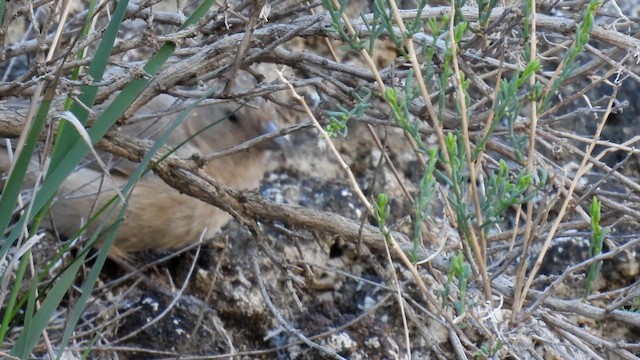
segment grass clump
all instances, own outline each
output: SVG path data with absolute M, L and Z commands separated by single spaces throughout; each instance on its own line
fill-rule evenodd
M 635 139 L 601 139 L 609 115 L 623 106 L 615 99 L 621 84 L 610 80 L 617 71 L 635 79 L 632 52 L 633 37 L 601 15 L 611 8 L 596 0 L 577 10 L 531 1 L 452 1 L 441 7 L 419 0 L 404 10 L 396 0 L 377 0 L 371 3 L 326 0 L 310 14 L 306 1 L 269 2 L 271 13 L 253 3 L 203 1 L 172 14 L 120 1 L 113 6 L 90 3 L 69 21 L 52 15 L 37 37 L 5 46 L 3 54 L 11 59 L 27 47 L 39 61 L 19 80 L 0 82 L 0 98 L 15 94 L 35 104 L 19 134 L 2 121 L 3 134 L 24 137 L 0 198 L 0 285 L 0 350 L 3 356 L 61 358 L 71 343 L 85 346 L 78 352 L 92 358 L 109 336 L 119 337 L 117 326 L 78 331 L 93 300 L 105 294 L 94 291 L 134 183 L 157 164 L 156 154 L 174 126 L 141 156 L 142 162 L 121 194 L 87 221 L 85 229 L 102 214 L 117 221 L 100 225 L 92 235 L 82 231 L 38 260 L 39 229 L 64 178 L 92 157 L 94 147 L 113 151 L 111 135 L 136 114 L 136 107 L 161 92 L 196 104 L 258 94 L 277 100 L 277 91 L 311 83 L 324 101 L 320 110 L 303 109 L 330 147 L 315 150 L 310 163 L 330 150 L 338 171 L 325 171 L 320 167 L 293 180 L 306 184 L 326 173 L 340 173 L 357 196 L 350 209 L 367 211 L 357 224 L 348 218 L 351 214 L 288 207 L 290 203 L 273 203 L 249 193 L 226 192 L 210 179 L 197 178 L 197 169 L 179 168 L 184 177 L 172 183 L 184 192 L 199 188 L 202 199 L 221 199 L 253 237 L 245 258 L 232 252 L 212 262 L 216 272 L 240 274 L 249 295 L 257 287 L 265 305 L 242 318 L 246 309 L 215 291 L 225 276 L 217 276 L 200 309 L 235 303 L 236 308 L 209 312 L 239 317 L 207 324 L 219 331 L 227 356 L 254 356 L 236 349 L 264 350 L 274 325 L 310 348 L 321 350 L 322 334 L 343 325 L 345 337 L 366 328 L 387 343 L 371 350 L 366 340 L 336 352 L 325 347 L 323 353 L 334 358 L 357 356 L 515 358 L 540 351 L 531 341 L 519 341 L 518 335 L 542 340 L 561 356 L 632 358 L 637 338 L 612 339 L 579 327 L 571 315 L 578 315 L 624 327 L 636 324 L 637 292 L 626 282 L 593 290 L 605 259 L 612 259 L 633 247 L 635 241 L 623 236 L 637 233 L 634 171 Z M 589 260 L 569 265 L 559 274 L 549 273 L 549 254 L 559 236 L 589 239 Z M 254 74 L 256 85 L 245 93 L 231 95 L 209 89 L 209 82 L 221 80 L 238 69 Z M 583 289 L 560 295 L 558 285 L 580 270 L 588 273 Z M 35 44 L 53 44 L 54 24 L 64 22 L 77 32 L 61 32 L 62 46 L 48 55 Z M 282 83 L 274 76 L 284 65 L 308 76 Z M 30 199 L 19 200 L 34 167 L 41 171 Z M 253 344 L 236 326 L 257 323 Z M 304 205 L 329 196 L 314 188 Z M 261 226 L 273 228 L 283 237 L 271 242 Z M 65 109 L 81 126 L 56 120 Z M 38 148 L 50 149 L 45 162 L 34 162 Z M 7 1 L 0 9 L 6 14 L 23 14 Z M 607 160 L 613 152 L 629 155 L 618 163 Z M 327 321 L 316 321 L 317 309 L 327 309 Z M 13 15 L 3 17 L 3 30 L 13 25 Z M 346 319 L 370 321 L 363 326 L 348 325 Z M 344 293 L 365 301 L 346 304 Z M 381 154 L 377 167 L 370 166 L 372 153 Z M 302 152 L 314 146 L 306 143 L 288 153 Z M 94 256 L 91 247 L 99 241 L 105 245 Z M 182 121 L 191 107 L 186 107 L 173 125 Z M 134 23 L 145 30 L 139 34 L 128 27 Z M 328 285 L 316 285 L 330 272 Z M 47 64 L 41 77 L 36 64 Z M 314 48 L 298 51 L 299 42 Z M 347 308 L 353 313 L 332 316 Z M 118 145 L 133 151 L 133 144 Z

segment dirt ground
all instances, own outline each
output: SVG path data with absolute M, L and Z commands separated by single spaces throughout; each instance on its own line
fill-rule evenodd
M 133 287 L 128 283 L 111 290 L 119 305 L 118 327 L 103 350 L 118 349 L 118 358 L 134 359 L 197 356 L 216 358 L 214 354 L 236 354 L 238 358 L 319 359 L 333 356 L 302 343 L 296 334 L 300 333 L 323 348 L 349 359 L 404 359 L 406 338 L 401 311 L 388 278 L 390 267 L 394 267 L 399 277 L 405 279 L 409 276 L 406 269 L 396 262 L 391 265 L 384 252 L 323 234 L 303 231 L 291 232 L 278 223 L 262 224 L 269 236 L 267 245 L 282 262 L 275 262 L 263 253 L 251 233 L 232 220 L 219 235 L 204 244 L 200 252 L 193 250 L 146 271 L 145 275 L 164 286 L 187 287 L 177 300 L 144 285 Z M 291 136 L 291 150 L 272 155 L 273 169 L 267 174 L 260 191 L 261 195 L 274 201 L 332 212 L 360 221 L 364 211 L 337 163 L 318 146 L 318 136 L 312 129 Z M 407 230 L 412 209 L 393 180 L 391 171 L 384 167 L 376 174 L 380 153 L 375 148 L 364 124 L 353 123 L 347 139 L 337 141 L 340 152 L 355 171 L 359 184 L 369 193 L 383 190 L 396 200 L 392 203 L 394 227 Z M 493 317 L 494 329 L 488 329 L 489 334 L 500 331 L 511 335 L 510 351 L 523 359 L 560 359 L 569 356 L 555 343 L 553 333 L 536 318 L 510 330 L 504 326 L 509 310 L 503 308 L 473 315 Z M 408 329 L 413 357 L 419 359 L 439 358 L 450 359 L 456 356 L 450 344 L 447 325 L 420 312 L 419 293 L 407 283 L 403 290 L 416 307 L 405 315 L 411 319 Z M 578 231 L 569 231 L 555 240 L 542 266 L 541 276 L 534 284 L 535 289 L 544 290 L 569 268 L 588 258 L 588 240 Z M 605 262 L 596 288 L 604 293 L 626 288 L 636 282 L 640 269 L 637 245 Z M 565 310 L 564 314 L 574 324 L 603 339 L 633 343 L 640 341 L 637 328 L 612 320 L 598 320 Z M 402 133 L 392 128 L 388 137 L 388 151 L 406 183 L 416 183 L 420 176 L 415 174 Z M 568 300 L 582 297 L 584 275 L 576 274 L 554 286 L 553 298 Z M 629 107 L 606 132 L 612 137 L 632 126 L 636 118 L 635 108 Z M 612 228 L 612 239 L 635 239 L 637 224 L 626 222 Z M 463 332 L 480 345 L 487 340 L 479 329 L 467 328 Z M 613 299 L 608 296 L 591 302 L 605 308 Z M 637 177 L 637 167 L 625 167 L 626 175 Z M 494 251 L 495 267 L 501 264 L 498 245 Z M 433 220 L 432 224 L 442 231 L 453 231 Z M 476 303 L 476 311 L 490 311 Z M 504 274 L 514 276 L 512 265 Z M 433 294 L 438 295 L 439 285 L 434 285 Z M 377 191 L 370 186 L 375 176 Z M 105 280 L 114 275 L 106 271 Z M 285 319 L 288 329 L 278 317 Z M 633 92 L 624 90 L 625 97 Z M 433 250 L 437 243 L 427 247 Z
M 419 259 L 428 259 L 411 270 L 384 240 L 354 239 L 327 228 L 296 226 L 283 219 L 259 219 L 259 229 L 252 229 L 232 219 L 216 236 L 177 252 L 141 252 L 126 260 L 108 261 L 63 359 L 78 359 L 90 348 L 88 358 L 103 359 L 420 359 L 640 359 L 640 275 L 639 156 L 634 147 L 640 113 L 638 70 L 617 89 L 618 110 L 609 116 L 594 154 L 607 150 L 579 183 L 570 209 L 550 245 L 524 306 L 530 312 L 515 321 L 511 320 L 518 266 L 526 260 L 531 268 L 556 217 L 588 143 L 576 135 L 592 138 L 602 112 L 579 112 L 586 104 L 577 102 L 541 119 L 537 161 L 550 177 L 535 199 L 535 235 L 527 259 L 521 256 L 523 230 L 513 236 L 517 211 L 514 206 L 488 233 L 487 264 L 492 283 L 492 303 L 486 301 L 479 276 L 472 276 L 465 291 L 464 316 L 455 311 L 456 282 L 450 295 L 443 297 L 451 260 L 463 246 L 460 231 L 453 226 L 446 196 L 451 189 L 443 182 L 432 200 L 430 213 L 419 229 L 423 239 L 416 248 Z M 361 120 L 350 119 L 347 136 L 333 138 L 337 150 L 354 174 L 357 184 L 371 201 L 381 192 L 389 197 L 391 211 L 386 225 L 398 236 L 398 246 L 406 253 L 415 246 L 407 238 L 413 232 L 414 205 L 423 171 L 403 130 L 386 122 L 393 117 L 378 98 Z M 347 174 L 314 130 L 307 128 L 289 135 L 285 145 L 269 154 L 269 169 L 257 194 L 273 203 L 322 211 L 363 226 L 363 233 L 379 227 L 358 197 Z M 583 300 L 590 236 L 586 202 L 595 194 L 604 201 L 602 224 L 609 231 L 603 251 L 608 252 L 591 296 Z M 495 169 L 498 158 L 507 160 L 514 175 L 519 166 L 512 153 L 503 150 L 510 130 L 502 122 L 482 164 L 488 171 Z M 406 74 L 407 62 L 384 40 L 376 62 L 389 78 L 397 71 Z M 342 89 L 319 87 L 322 102 L 312 111 L 324 126 L 328 123 L 327 111 L 336 109 Z M 79 295 L 71 290 L 50 325 L 49 336 L 58 340 L 67 317 Z M 354 89 L 371 79 L 341 69 L 329 74 Z M 329 58 L 320 38 L 290 41 L 291 48 L 317 46 L 315 53 Z M 586 76 L 559 90 L 559 98 L 570 96 L 591 83 L 591 78 Z M 611 95 L 612 86 L 599 86 L 584 96 L 602 110 L 597 100 Z M 52 236 L 36 248 L 45 259 L 60 242 Z M 341 64 L 362 66 L 354 51 L 339 52 Z M 325 82 L 329 80 L 301 66 L 293 76 Z M 286 2 L 274 2 L 274 22 L 290 19 L 285 15 Z M 549 14 L 585 6 L 570 3 L 554 6 L 544 3 Z M 438 146 L 435 132 L 425 127 L 420 132 L 428 146 Z M 78 276 L 78 287 L 90 269 L 91 259 Z M 35 356 L 46 358 L 46 347 L 38 345 Z M 629 145 L 617 152 L 606 141 Z M 366 3 L 357 2 L 350 11 L 368 8 Z M 472 123 L 473 136 L 481 134 L 480 125 Z M 474 93 L 473 103 L 481 103 L 482 97 Z M 450 124 L 445 124 L 446 133 L 456 132 Z M 379 147 L 372 133 L 384 143 Z M 298 121 L 308 118 L 297 112 Z M 589 76 L 604 73 L 596 69 Z M 416 6 L 408 0 L 404 7 Z

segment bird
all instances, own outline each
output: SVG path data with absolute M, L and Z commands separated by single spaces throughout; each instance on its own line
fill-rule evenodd
M 137 182 L 133 189 L 122 221 L 110 252 L 111 256 L 127 258 L 131 253 L 140 251 L 177 249 L 203 238 L 211 238 L 230 218 L 229 214 L 205 202 L 181 193 L 168 185 L 154 173 L 148 173 Z M 179 126 L 172 131 L 166 144 L 171 147 L 183 144 L 176 152 L 178 156 L 187 158 L 194 154 L 203 156 L 228 148 L 277 129 L 277 116 L 272 104 L 261 98 L 256 98 L 246 103 L 231 101 L 226 103 L 209 105 L 194 108 Z M 93 166 L 80 167 L 65 179 L 58 191 L 44 226 L 68 237 L 77 232 L 88 218 L 116 195 L 114 186 L 123 187 L 131 175 L 136 164 L 117 158 L 109 172 L 113 180 L 106 179 L 103 171 Z M 267 168 L 265 153 L 272 145 L 255 147 L 207 162 L 199 171 L 234 189 L 241 190 L 253 189 L 258 186 Z M 141 121 L 122 127 L 121 131 L 131 135 L 153 139 L 174 120 L 175 116 L 161 116 L 151 123 Z M 160 112 L 175 106 L 176 98 L 168 95 L 158 95 L 141 112 Z M 98 219 L 87 226 L 88 235 L 94 233 L 104 220 L 115 222 L 118 211 L 113 211 L 108 219 L 106 214 L 98 215 Z M 208 126 L 207 130 L 199 131 Z

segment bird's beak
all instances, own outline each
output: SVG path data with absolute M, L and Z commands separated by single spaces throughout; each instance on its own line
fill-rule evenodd
M 272 141 L 268 141 L 262 144 L 268 150 L 279 150 L 286 149 L 290 145 L 289 136 L 285 135 L 274 138 Z M 280 130 L 280 128 L 275 121 L 271 120 L 264 125 L 264 134 L 270 134 L 276 132 Z

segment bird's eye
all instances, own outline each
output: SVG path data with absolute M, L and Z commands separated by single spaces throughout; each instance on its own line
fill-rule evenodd
M 239 123 L 239 119 L 236 113 L 235 112 L 233 113 L 229 113 L 227 116 L 227 117 L 231 123 L 237 124 Z

